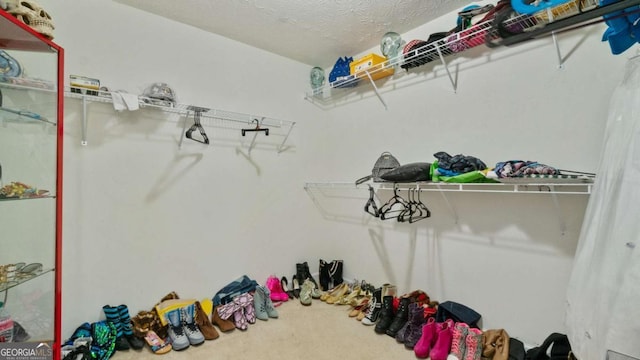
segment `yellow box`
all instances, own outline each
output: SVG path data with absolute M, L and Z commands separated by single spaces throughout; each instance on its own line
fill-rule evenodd
M 350 71 L 351 75 L 354 75 L 359 78 L 367 78 L 366 71 L 368 71 L 374 81 L 375 80 L 395 74 L 394 73 L 394 67 L 386 63 L 387 58 L 376 54 L 372 53 L 350 63 Z

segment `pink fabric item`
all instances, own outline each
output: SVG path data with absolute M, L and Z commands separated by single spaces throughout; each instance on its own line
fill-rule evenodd
M 269 276 L 267 280 L 266 285 L 270 292 L 270 299 L 275 302 L 282 301 L 287 301 L 289 298 L 282 288 L 280 281 L 277 277 L 273 276 Z
M 443 323 L 441 328 L 437 333 L 437 339 L 430 353 L 431 360 L 446 360 L 450 352 L 451 348 L 454 323 L 450 318 Z

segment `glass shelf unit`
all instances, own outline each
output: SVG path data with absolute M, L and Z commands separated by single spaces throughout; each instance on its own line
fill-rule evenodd
M 29 336 L 28 340 L 21 342 L 0 342 L 0 348 L 31 349 L 44 344 L 52 350 L 45 358 L 60 359 L 61 329 L 62 201 L 63 102 L 64 50 L 0 8 L 0 49 L 31 73 L 45 80 L 0 75 L 0 89 L 2 101 L 0 105 L 0 189 L 4 189 L 4 198 L 0 200 L 0 221 L 1 237 L 0 266 L 23 262 L 29 264 L 41 264 L 44 269 L 27 276 L 3 276 L 0 283 L 0 315 L 19 324 Z M 29 192 L 42 189 L 47 192 Z

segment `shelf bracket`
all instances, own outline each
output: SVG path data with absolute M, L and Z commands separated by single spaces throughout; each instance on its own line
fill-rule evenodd
M 81 144 L 82 146 L 86 146 L 88 144 L 87 139 L 87 128 L 88 124 L 87 115 L 87 100 L 85 96 L 83 96 L 82 99 L 82 116 L 81 127 L 82 135 Z
M 565 237 L 566 231 L 566 222 L 562 214 L 559 203 L 557 194 L 556 194 L 554 186 L 550 186 L 549 189 L 551 197 L 555 207 L 556 211 L 560 224 L 561 235 Z
M 437 51 L 441 61 L 444 66 L 449 78 L 453 88 L 454 93 L 458 92 L 457 91 L 457 81 L 455 81 L 448 67 L 448 65 L 442 53 L 438 44 L 436 44 L 435 47 Z
M 277 153 L 280 153 L 284 151 L 284 145 L 288 139 L 290 134 L 292 131 L 295 124 L 295 122 L 294 122 L 290 124 L 289 129 L 282 142 L 278 147 L 277 149 Z
M 455 223 L 457 225 L 459 225 L 459 217 L 454 207 L 449 200 L 445 194 L 445 191 L 443 191 L 439 183 L 436 183 L 437 188 L 440 190 L 439 192 L 442 196 L 453 217 L 454 217 Z M 462 186 L 460 184 L 460 190 L 463 190 Z
M 378 88 L 375 83 L 370 74 L 368 70 L 365 70 L 365 72 L 371 83 L 374 89 L 375 93 L 381 102 L 385 109 L 386 110 L 388 109 L 386 104 L 384 100 L 380 94 Z
M 563 62 L 562 55 L 560 50 L 559 43 L 556 32 L 552 30 L 551 34 L 553 42 L 555 47 L 558 60 L 558 69 L 563 69 Z M 547 15 L 551 23 L 552 21 L 553 23 L 553 12 L 550 10 L 553 8 L 547 8 Z

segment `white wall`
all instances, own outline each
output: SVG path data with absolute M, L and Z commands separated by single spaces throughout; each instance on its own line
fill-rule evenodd
M 297 262 L 309 261 L 314 272 L 319 258 L 345 260 L 345 277 L 396 283 L 402 293 L 421 287 L 435 300 L 458 300 L 482 313 L 485 328 L 502 328 L 530 343 L 541 342 L 551 331 L 563 331 L 564 294 L 587 197 L 562 194 L 557 211 L 548 195 L 476 194 L 425 195 L 434 217 L 411 225 L 379 221 L 362 212 L 367 192 L 353 189 L 304 192 L 305 181 L 352 181 L 368 173 L 381 151 L 391 151 L 401 162 L 432 161 L 436 151 L 477 156 L 489 164 L 508 159 L 536 160 L 566 169 L 595 171 L 609 95 L 621 77 L 624 58 L 612 56 L 599 38 L 603 28 L 593 28 L 560 37 L 562 50 L 568 57 L 564 69 L 559 70 L 550 40 L 494 51 L 472 51 L 458 58 L 458 92 L 454 93 L 441 65 L 428 65 L 413 72 L 402 88 L 384 94 L 390 110 L 385 111 L 369 89 L 362 87 L 358 92 L 364 99 L 324 109 L 302 99 L 311 67 L 109 1 L 40 1 L 56 20 L 56 41 L 66 49 L 66 73 L 100 78 L 106 86 L 138 93 L 150 82 L 163 81 L 173 85 L 181 102 L 296 121 L 287 152 L 257 149 L 249 155 L 236 138 L 205 147 L 189 142 L 180 151 L 177 146 L 182 124 L 174 118 L 149 111 L 117 115 L 107 104 L 90 104 L 88 147 L 80 146 L 80 102 L 71 98 L 66 100 L 63 323 L 64 337 L 82 322 L 100 319 L 102 305 L 126 303 L 132 312 L 148 308 L 172 289 L 183 297 L 210 298 L 223 285 L 245 273 L 262 283 L 270 273 L 291 276 Z M 451 28 L 456 16 L 450 15 L 402 36 L 406 41 Z M 457 217 L 451 214 L 447 201 L 454 207 Z

